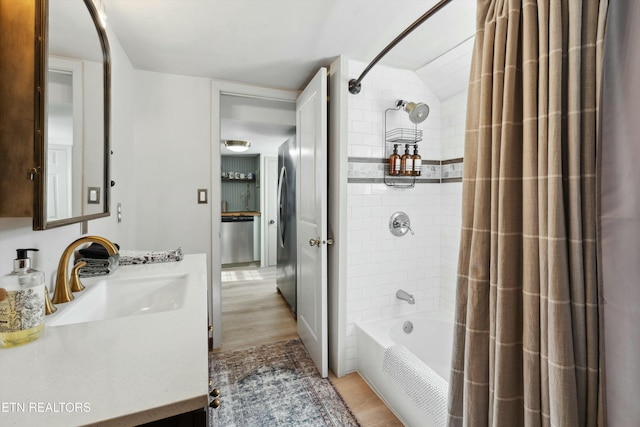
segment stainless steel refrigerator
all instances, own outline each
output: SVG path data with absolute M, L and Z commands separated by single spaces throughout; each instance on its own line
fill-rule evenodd
M 278 217 L 277 232 L 278 236 L 277 259 L 277 272 L 276 276 L 277 288 L 291 307 L 293 312 L 297 313 L 297 275 L 296 271 L 297 265 L 296 251 L 297 247 L 296 230 L 296 177 L 297 149 L 295 137 L 291 137 L 279 147 L 278 162 L 279 177 L 278 182 Z

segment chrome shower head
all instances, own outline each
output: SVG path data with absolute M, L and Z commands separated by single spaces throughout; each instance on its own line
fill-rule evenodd
M 421 102 L 419 103 L 409 102 L 400 100 L 395 104 L 399 108 L 401 107 L 404 111 L 408 113 L 410 121 L 415 124 L 421 123 L 428 117 L 430 110 L 427 104 Z

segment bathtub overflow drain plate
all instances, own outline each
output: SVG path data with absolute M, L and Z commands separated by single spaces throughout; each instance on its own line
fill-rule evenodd
M 405 321 L 403 325 L 403 328 L 404 332 L 408 334 L 412 332 L 414 327 L 412 322 L 410 321 Z

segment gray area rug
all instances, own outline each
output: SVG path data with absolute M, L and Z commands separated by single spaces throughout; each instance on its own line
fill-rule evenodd
M 307 426 L 334 426 L 338 427 L 359 426 L 355 418 L 328 379 L 320 378 L 313 362 L 300 340 L 296 339 L 247 349 L 219 353 L 210 355 L 210 375 L 213 387 L 219 388 L 221 405 L 217 409 L 209 408 L 210 425 L 227 427 L 290 426 L 300 427 Z

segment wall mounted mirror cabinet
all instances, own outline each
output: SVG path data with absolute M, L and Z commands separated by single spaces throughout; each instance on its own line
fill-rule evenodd
M 36 161 L 42 171 L 37 175 L 36 192 L 36 210 L 34 214 L 34 229 L 44 229 L 109 215 L 109 151 L 110 73 L 109 46 L 103 25 L 92 1 L 44 0 L 48 12 L 44 17 L 45 26 L 43 79 L 45 88 L 42 121 L 36 124 L 43 132 L 42 150 L 36 150 Z
M 0 0 L 0 15 L 8 16 L 7 21 L 18 22 L 15 29 L 0 25 L 0 38 L 10 45 L 12 52 L 3 54 L 0 63 L 0 93 L 11 95 L 15 108 L 3 106 L 7 111 L 0 110 L 0 151 L 11 155 L 0 157 L 2 172 L 0 176 L 0 216 L 33 216 L 33 229 L 41 230 L 102 217 L 109 215 L 110 179 L 109 175 L 110 57 L 108 41 L 96 7 L 91 0 L 38 0 L 15 2 L 11 0 Z M 27 178 L 32 179 L 30 195 L 26 195 L 24 182 Z M 32 83 L 29 93 L 28 82 Z

